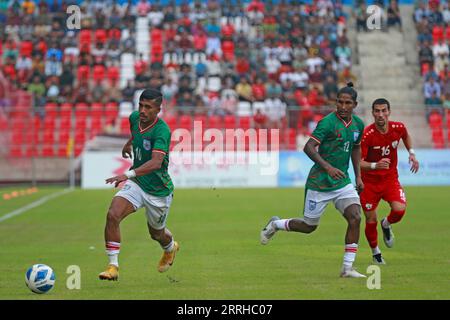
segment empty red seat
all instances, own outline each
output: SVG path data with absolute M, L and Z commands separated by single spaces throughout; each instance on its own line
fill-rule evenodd
M 75 112 L 76 118 L 87 117 L 89 114 L 89 106 L 85 103 L 77 103 L 75 106 Z
M 85 131 L 79 131 L 75 133 L 74 141 L 76 145 L 79 144 L 84 144 L 84 143 L 86 140 L 86 135 Z
M 105 115 L 107 122 L 117 118 L 119 111 L 119 107 L 117 103 L 113 102 L 110 102 L 106 104 L 105 109 Z
M 44 130 L 51 131 L 53 131 L 55 127 L 55 122 L 56 122 L 54 117 L 46 117 L 44 120 Z
M 222 128 L 221 121 L 222 123 L 221 117 L 214 115 L 213 115 L 209 117 L 208 122 L 208 128 L 218 128 L 216 129 Z
M 115 40 L 119 41 L 121 38 L 121 30 L 116 28 L 113 28 L 108 31 L 108 38 L 111 40 Z
M 37 145 L 35 144 L 30 144 L 25 146 L 25 151 L 24 156 L 28 158 L 33 157 L 37 157 L 38 155 Z
M 59 132 L 58 143 L 60 144 L 67 145 L 67 144 L 69 140 L 70 135 L 69 131 L 64 130 L 60 130 Z
M 155 28 L 153 28 L 150 33 L 151 42 L 154 43 L 158 43 L 162 44 L 163 33 L 161 29 Z
M 72 104 L 68 103 L 63 103 L 60 107 L 60 117 L 71 117 L 72 111 Z
M 24 141 L 24 131 L 13 131 L 12 134 L 11 139 L 11 143 L 17 145 L 22 145 Z
M 198 127 L 199 123 L 200 123 L 203 129 L 206 127 L 207 119 L 208 118 L 204 115 L 195 115 L 193 119 L 194 123 L 194 125 L 197 125 Z M 196 122 L 198 123 L 195 123 Z
M 59 146 L 58 144 L 58 148 L 57 155 L 59 157 L 66 157 L 68 156 L 68 152 L 67 148 L 68 150 L 67 144 L 60 144 Z
M 430 115 L 429 122 L 430 122 L 430 126 L 432 129 L 436 129 L 438 127 L 442 127 L 443 121 L 442 115 L 440 113 L 436 112 L 432 112 Z
M 175 116 L 168 116 L 164 117 L 164 120 L 172 131 L 176 129 L 176 124 L 177 120 Z
M 20 51 L 20 55 L 23 56 L 27 57 L 31 57 L 33 49 L 33 43 L 30 41 L 23 41 L 21 42 Z
M 90 45 L 91 43 L 92 36 L 91 34 L 91 30 L 87 29 L 81 29 L 79 33 L 79 40 L 80 44 L 85 44 Z
M 46 103 L 44 107 L 45 115 L 45 116 L 56 117 L 58 114 L 58 107 L 57 103 L 49 102 L 50 103 Z
M 24 154 L 23 150 L 22 145 L 14 145 L 14 144 L 10 146 L 9 155 L 12 157 L 16 158 L 20 158 L 24 156 Z
M 42 149 L 41 150 L 41 156 L 44 157 L 54 157 L 55 155 L 54 149 L 54 145 L 53 144 L 51 145 L 43 145 Z
M 96 30 L 94 35 L 95 37 L 95 42 L 97 43 L 101 43 L 103 44 L 107 41 L 108 35 L 106 31 L 107 30 L 101 29 L 97 29 L 99 30 Z
M 296 133 L 295 129 L 291 128 L 289 128 L 285 130 L 286 140 L 285 138 L 286 144 L 286 148 L 289 150 L 295 150 L 296 148 Z
M 87 126 L 87 118 L 83 117 L 79 118 L 77 118 L 75 124 L 75 129 L 77 132 L 80 131 L 85 131 Z
M 236 120 L 234 115 L 226 115 L 224 118 L 224 125 L 225 129 L 232 129 L 236 128 Z
M 123 134 L 129 134 L 130 132 L 130 128 L 129 119 L 127 117 L 123 117 L 121 118 L 120 119 L 120 132 Z
M 82 152 L 84 148 L 84 144 L 77 144 L 79 145 L 75 145 L 74 149 L 74 153 L 75 157 L 78 157 Z
M 103 104 L 101 103 L 93 103 L 91 106 L 91 113 L 90 111 L 91 117 L 96 118 L 101 118 L 103 114 Z
M 188 115 L 182 115 L 180 118 L 179 122 L 179 126 L 177 127 L 182 128 L 187 130 L 191 130 L 192 126 L 192 120 L 190 116 Z
M 93 78 L 94 82 L 98 83 L 103 81 L 105 78 L 106 73 L 106 69 L 105 66 L 101 65 L 95 65 L 93 68 Z
M 90 134 L 90 138 L 92 138 L 102 132 L 102 127 L 103 129 L 102 123 L 102 119 L 100 118 L 91 118 Z
M 77 70 L 77 79 L 80 81 L 84 82 L 88 80 L 90 76 L 90 70 L 89 66 L 85 65 L 80 65 Z
M 239 118 L 239 128 L 246 130 L 250 128 L 250 117 L 248 116 L 243 116 Z
M 119 68 L 116 66 L 110 66 L 107 71 L 107 76 L 110 86 L 115 86 L 117 83 L 120 75 Z
M 42 140 L 43 144 L 49 144 L 49 145 L 54 143 L 54 131 L 52 130 L 47 130 L 43 132 Z

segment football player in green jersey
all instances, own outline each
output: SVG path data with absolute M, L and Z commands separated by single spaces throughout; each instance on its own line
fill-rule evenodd
M 139 111 L 135 111 L 129 116 L 131 137 L 123 148 L 122 155 L 125 159 L 134 156 L 132 169 L 123 174 L 106 179 L 106 183 L 111 183 L 117 187 L 121 182 L 126 181 L 123 187 L 114 197 L 108 210 L 105 231 L 106 250 L 109 260 L 109 264 L 106 270 L 98 275 L 101 280 L 117 280 L 119 273 L 118 254 L 119 256 L 121 238 L 119 224 L 127 216 L 142 207 L 146 208 L 147 225 L 151 238 L 158 241 L 164 251 L 158 265 L 158 272 L 164 272 L 172 265 L 176 253 L 179 249 L 179 245 L 173 238 L 172 234 L 166 227 L 166 222 L 173 196 L 173 183 L 168 173 L 169 155 L 169 149 L 171 138 L 170 129 L 166 123 L 157 116 L 161 109 L 162 95 L 159 91 L 152 89 L 145 89 L 139 97 Z
M 357 105 L 357 93 L 353 88 L 353 84 L 349 82 L 346 87 L 342 88 L 338 93 L 336 104 L 336 110 L 323 118 L 318 124 L 304 148 L 305 152 L 314 163 L 306 182 L 304 207 L 304 219 L 295 218 L 289 219 L 281 219 L 276 216 L 272 217 L 261 233 L 260 240 L 262 244 L 266 244 L 278 230 L 291 231 L 306 233 L 310 233 L 316 230 L 321 216 L 325 210 L 328 203 L 332 201 L 337 210 L 341 212 L 348 224 L 345 240 L 345 249 L 341 277 L 366 277 L 354 269 L 353 265 L 357 251 L 360 232 L 360 201 L 357 191 L 361 192 L 364 187 L 361 177 L 359 164 L 361 156 L 360 143 L 364 127 L 362 120 L 353 114 L 353 110 Z M 351 158 L 356 179 L 356 189 L 352 184 L 348 174 L 349 162 Z

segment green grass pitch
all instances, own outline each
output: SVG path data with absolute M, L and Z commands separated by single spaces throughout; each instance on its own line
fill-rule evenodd
M 103 232 L 106 213 L 114 190 L 75 190 L 29 211 L 0 223 L 0 299 L 418 299 L 450 299 L 450 187 L 408 187 L 406 191 L 408 202 L 407 214 L 402 222 L 394 226 L 396 243 L 393 249 L 386 249 L 379 230 L 379 243 L 388 264 L 381 267 L 381 289 L 368 290 L 365 279 L 343 279 L 338 277 L 343 255 L 343 245 L 346 222 L 330 204 L 317 231 L 309 235 L 279 232 L 267 246 L 259 245 L 259 232 L 272 215 L 284 217 L 300 217 L 303 206 L 303 189 L 206 189 L 176 190 L 167 225 L 181 245 L 174 264 L 168 272 L 160 274 L 156 268 L 162 249 L 148 236 L 143 209 L 121 222 L 122 246 L 120 256 L 120 278 L 118 282 L 99 281 L 97 277 L 107 264 L 104 248 Z M 56 287 L 47 294 L 37 295 L 28 290 L 24 282 L 25 271 L 34 263 L 48 264 L 56 271 Z M 44 188 L 35 194 L 5 201 L 0 197 L 0 216 L 58 190 L 54 188 Z M 360 246 L 355 265 L 364 274 L 371 262 L 371 255 L 364 234 L 364 224 L 361 224 Z M 81 267 L 81 290 L 66 289 L 67 268 L 70 264 Z M 380 211 L 383 217 L 387 212 L 387 206 L 383 204 Z M 2 189 L 0 196 L 10 190 Z

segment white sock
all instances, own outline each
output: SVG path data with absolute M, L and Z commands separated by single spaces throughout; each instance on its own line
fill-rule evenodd
M 109 260 L 109 264 L 114 265 L 118 267 L 119 266 L 118 259 L 119 254 L 120 250 L 120 243 L 117 242 L 107 241 L 105 247 L 106 245 L 106 252 L 108 256 Z
M 174 248 L 174 245 L 173 236 L 172 239 L 168 245 L 164 246 L 161 245 L 162 249 L 166 252 L 172 252 Z
M 292 219 L 279 219 L 281 220 L 276 220 L 272 222 L 272 225 L 276 228 L 274 229 L 279 230 L 290 231 L 289 226 L 289 221 Z
M 389 221 L 387 219 L 388 218 L 383 219 L 382 224 L 382 225 L 384 228 L 388 228 L 390 225 Z
M 346 244 L 345 246 L 345 250 L 343 262 L 344 269 L 348 270 L 352 268 L 353 262 L 355 261 L 356 253 L 358 248 L 358 244 L 354 243 L 350 243 L 352 244 Z
M 374 255 L 382 253 L 381 252 L 378 246 L 374 248 L 372 248 L 372 254 Z

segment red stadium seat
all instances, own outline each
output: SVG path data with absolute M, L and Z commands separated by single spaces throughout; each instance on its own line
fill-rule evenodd
M 239 118 L 239 128 L 246 130 L 250 128 L 250 118 L 251 117 L 245 116 Z
M 224 118 L 224 125 L 225 129 L 235 129 L 236 127 L 236 120 L 234 115 L 226 115 Z
M 55 155 L 54 149 L 54 145 L 53 144 L 51 145 L 45 145 L 42 147 L 41 154 L 42 157 L 54 157 Z
M 80 144 L 84 144 L 84 143 L 86 140 L 86 135 L 85 131 L 78 131 L 80 132 L 76 132 L 75 135 L 74 139 L 75 145 Z
M 30 41 L 23 41 L 21 42 L 20 51 L 20 55 L 26 57 L 31 57 L 33 50 L 33 43 Z
M 84 144 L 78 144 L 76 145 L 75 145 L 74 149 L 74 153 L 75 157 L 77 157 L 82 153 L 84 146 Z
M 435 129 L 439 127 L 442 127 L 443 123 L 443 119 L 441 114 L 437 112 L 432 112 L 430 115 L 429 121 L 430 123 L 430 127 L 433 129 Z
M 88 114 L 90 113 L 89 106 L 85 103 L 77 103 L 75 106 L 75 112 L 76 118 L 80 118 L 83 117 L 85 118 L 90 115 Z
M 120 118 L 120 133 L 125 134 L 130 134 L 130 128 L 129 119 L 127 117 L 124 117 Z
M 91 120 L 91 124 L 89 134 L 91 139 L 97 135 L 102 132 L 103 128 L 102 123 L 102 119 L 100 118 L 92 118 Z
M 38 149 L 36 144 L 27 144 L 29 145 L 25 145 L 25 151 L 24 156 L 28 158 L 33 157 L 37 157 L 38 155 Z
M 76 118 L 75 126 L 75 130 L 78 132 L 81 131 L 85 131 L 87 127 L 87 118 L 83 117 L 79 117 L 81 118 Z
M 68 155 L 67 144 L 60 144 L 59 146 L 58 144 L 58 148 L 57 155 L 59 157 L 67 157 Z
M 89 66 L 85 65 L 80 65 L 77 70 L 77 78 L 79 81 L 86 82 L 90 77 L 90 70 Z
M 56 117 L 58 116 L 58 107 L 57 103 L 49 102 L 50 103 L 46 103 L 44 107 L 45 115 L 45 116 Z
M 24 156 L 24 154 L 23 150 L 22 145 L 12 145 L 10 146 L 9 155 L 12 157 L 16 158 L 20 158 Z
M 121 30 L 116 28 L 115 28 L 108 30 L 108 39 L 113 40 L 115 40 L 120 41 L 121 37 Z
M 91 43 L 92 36 L 91 31 L 90 29 L 85 29 L 83 28 L 79 33 L 79 40 L 80 44 L 85 44 L 90 45 Z
M 206 127 L 207 121 L 207 117 L 204 115 L 195 115 L 193 119 L 194 122 L 197 122 L 197 124 L 194 123 L 194 125 L 198 125 L 199 121 L 200 122 L 203 129 L 207 128 Z
M 295 129 L 291 128 L 287 128 L 285 132 L 286 137 L 285 142 L 286 140 L 286 148 L 289 150 L 295 150 L 296 148 L 296 133 Z
M 182 128 L 187 130 L 191 130 L 192 126 L 192 120 L 190 116 L 188 115 L 183 115 L 180 117 L 179 124 L 179 128 Z
M 110 86 L 114 87 L 117 83 L 119 79 L 120 76 L 120 72 L 118 67 L 114 66 L 110 66 L 107 71 L 107 76 Z
M 49 144 L 47 145 L 54 144 L 54 132 L 53 130 L 51 131 L 47 130 L 43 132 L 42 140 L 43 144 Z
M 67 144 L 69 140 L 70 135 L 69 131 L 61 130 L 59 132 L 58 143 L 60 144 L 67 145 Z
M 221 117 L 214 115 L 213 115 L 209 117 L 208 122 L 208 128 L 215 128 L 217 129 L 222 128 L 222 121 Z
M 72 104 L 68 103 L 63 103 L 60 108 L 60 117 L 71 117 L 72 113 Z
M 119 108 L 118 104 L 114 102 L 109 102 L 111 103 L 107 103 L 105 107 L 105 117 L 107 122 L 109 122 L 112 120 L 116 119 L 119 113 Z
M 51 131 L 53 131 L 55 128 L 55 122 L 56 122 L 54 117 L 46 117 L 44 120 L 44 130 Z
M 106 69 L 105 66 L 101 65 L 95 65 L 93 68 L 93 79 L 95 83 L 99 83 L 103 81 L 105 78 L 106 73 Z
M 101 43 L 103 44 L 107 41 L 108 35 L 106 31 L 107 30 L 101 29 L 97 29 L 94 34 L 95 38 L 95 42 L 97 43 Z
M 163 33 L 161 29 L 155 28 L 153 28 L 150 33 L 150 38 L 152 43 L 157 43 L 162 44 L 163 37 Z
M 15 145 L 21 145 L 23 144 L 25 139 L 24 138 L 24 131 L 13 131 L 12 134 L 11 139 L 11 143 Z
M 91 106 L 91 117 L 94 118 L 100 118 L 102 117 L 104 112 L 103 109 L 103 104 L 101 103 L 93 103 Z
M 175 116 L 167 116 L 163 118 L 165 119 L 164 120 L 167 124 L 171 130 L 172 131 L 176 129 L 176 127 L 177 123 L 176 125 L 177 120 Z

